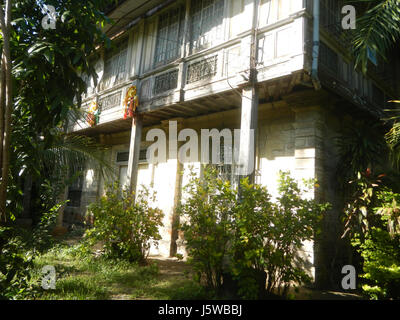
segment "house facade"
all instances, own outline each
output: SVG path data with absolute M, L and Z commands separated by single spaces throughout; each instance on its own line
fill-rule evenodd
M 165 161 L 154 164 L 147 161 L 146 151 L 154 141 L 146 137 L 151 129 L 161 129 L 169 136 L 173 123 L 178 133 L 185 129 L 195 130 L 200 138 L 202 129 L 240 129 L 239 156 L 243 163 L 254 161 L 254 181 L 266 186 L 271 194 L 275 196 L 279 170 L 290 171 L 296 179 L 315 178 L 319 184 L 311 196 L 334 205 L 324 220 L 324 237 L 314 243 L 305 243 L 303 253 L 309 262 L 309 269 L 317 282 L 324 285 L 331 281 L 332 273 L 339 273 L 346 261 L 336 257 L 339 244 L 338 228 L 341 203 L 336 180 L 338 156 L 334 140 L 356 118 L 380 117 L 386 100 L 400 90 L 399 84 L 393 81 L 400 65 L 398 61 L 380 62 L 371 51 L 371 67 L 367 76 L 356 70 L 350 54 L 349 31 L 342 29 L 340 0 L 171 0 L 167 1 L 147 0 L 124 0 L 108 14 L 116 22 L 106 30 L 113 42 L 112 50 L 102 49 L 100 60 L 95 63 L 98 77 L 97 87 L 91 78 L 85 77 L 88 87 L 82 106 L 91 116 L 71 126 L 69 131 L 90 136 L 110 147 L 104 156 L 113 164 L 119 182 L 137 191 L 145 184 L 157 192 L 157 205 L 165 214 L 160 247 L 152 249 L 152 254 L 171 256 L 185 251 L 175 225 L 177 218 L 176 208 L 182 197 L 182 188 L 188 181 L 191 168 L 201 174 L 202 167 L 200 158 L 182 163 L 176 156 L 177 149 L 186 142 L 185 138 L 170 146 Z M 103 194 L 107 182 L 94 170 L 88 166 L 84 177 L 69 189 L 70 202 L 65 214 L 67 220 L 74 215 L 85 214 L 88 204 Z M 233 181 L 235 177 L 235 164 L 225 164 L 221 159 L 220 172 Z M 132 99 L 135 108 L 133 116 L 126 113 L 126 100 Z M 248 138 L 252 129 L 255 134 L 254 141 Z

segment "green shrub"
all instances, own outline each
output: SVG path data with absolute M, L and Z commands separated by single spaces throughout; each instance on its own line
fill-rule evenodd
M 360 242 L 356 240 L 353 241 L 353 244 L 358 247 L 364 261 L 363 264 L 363 271 L 365 272 L 361 277 L 367 280 L 365 282 L 362 286 L 363 291 L 372 299 L 400 299 L 400 255 L 399 251 L 400 245 L 400 239 L 397 235 L 395 238 L 391 238 L 386 230 L 373 227 L 371 231 L 367 236 L 364 242 Z
M 54 244 L 51 232 L 58 214 L 58 210 L 64 204 L 57 204 L 47 212 L 43 214 L 39 223 L 33 230 L 26 230 L 13 225 L 5 227 L 0 227 L 0 299 L 7 299 L 11 300 L 18 299 L 22 299 L 28 296 L 34 296 L 38 290 L 39 284 L 31 281 L 31 272 L 33 268 L 33 260 L 36 256 L 49 250 Z
M 239 293 L 246 298 L 256 298 L 257 289 L 263 289 L 265 284 L 261 283 L 263 287 L 259 288 L 255 280 L 260 278 L 265 270 L 266 290 L 268 294 L 277 293 L 286 295 L 290 285 L 305 283 L 311 280 L 304 269 L 305 261 L 299 254 L 305 240 L 311 240 L 318 229 L 318 224 L 323 212 L 328 208 L 328 204 L 318 204 L 313 200 L 303 199 L 304 194 L 312 189 L 312 181 L 308 182 L 306 188 L 302 189 L 295 180 L 290 177 L 288 173 L 281 172 L 278 187 L 279 195 L 275 201 L 271 201 L 268 193 L 265 187 L 249 184 L 247 178 L 241 182 L 241 201 L 235 208 L 235 239 L 233 248 L 235 256 L 233 267 L 235 277 L 241 282 Z
M 106 256 L 126 259 L 130 261 L 145 262 L 148 255 L 151 244 L 157 245 L 160 238 L 159 229 L 162 224 L 163 213 L 160 209 L 151 207 L 150 202 L 155 200 L 154 194 L 150 195 L 149 190 L 144 188 L 137 196 L 135 201 L 133 196 L 126 189 L 121 191 L 118 182 L 107 187 L 106 195 L 100 198 L 98 202 L 92 203 L 89 207 L 89 212 L 94 218 L 93 228 L 87 231 L 86 235 L 92 244 L 100 240 L 103 243 Z
M 387 190 L 377 192 L 377 198 L 381 202 L 379 207 L 374 208 L 375 215 L 381 219 L 364 234 L 356 233 L 352 240 L 352 245 L 357 248 L 363 259 L 363 268 L 364 274 L 360 276 L 364 281 L 362 288 L 365 294 L 370 298 L 375 300 L 380 299 L 400 299 L 400 235 L 398 231 L 398 214 L 400 211 L 398 206 L 400 195 Z
M 199 276 L 205 276 L 207 286 L 220 293 L 226 279 L 232 277 L 236 282 L 237 293 L 241 298 L 254 299 L 265 293 L 272 293 L 282 288 L 285 295 L 290 284 L 301 283 L 310 280 L 303 268 L 302 259 L 297 253 L 301 249 L 303 241 L 313 239 L 320 218 L 329 205 L 319 205 L 313 200 L 302 199 L 304 191 L 298 185 L 287 173 L 282 173 L 279 182 L 279 197 L 273 202 L 265 187 L 249 184 L 247 178 L 240 182 L 240 199 L 238 190 L 232 187 L 229 182 L 219 179 L 214 170 L 206 170 L 203 179 L 193 178 L 186 189 L 188 196 L 180 209 L 185 222 L 182 227 L 190 262 Z
M 220 179 L 215 179 L 215 171 L 206 170 L 203 179 L 196 178 L 192 173 L 191 182 L 184 188 L 190 197 L 180 206 L 180 213 L 185 221 L 181 226 L 186 242 L 186 249 L 188 253 L 188 261 L 192 265 L 197 276 L 197 280 L 201 282 L 203 277 L 208 288 L 217 290 L 222 287 L 224 268 L 224 259 L 228 251 L 228 244 L 230 239 L 232 239 L 232 229 L 231 225 L 232 211 L 235 205 L 236 194 L 228 182 L 225 182 Z
M 8 228 L 0 227 L 0 299 L 5 299 L 10 300 L 22 298 L 26 292 L 32 289 L 28 284 L 30 277 L 30 271 L 33 267 L 32 258 L 32 251 L 28 251 L 26 248 L 26 244 L 23 239 L 14 228 L 6 227 Z

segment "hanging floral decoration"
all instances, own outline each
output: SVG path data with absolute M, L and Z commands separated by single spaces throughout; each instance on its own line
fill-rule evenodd
M 90 105 L 86 119 L 88 124 L 92 127 L 99 123 L 100 113 L 100 111 L 98 105 L 96 101 L 92 101 Z
M 139 100 L 137 96 L 137 90 L 136 86 L 131 86 L 127 91 L 124 102 L 124 119 L 135 117 L 136 113 L 136 110 L 139 104 Z

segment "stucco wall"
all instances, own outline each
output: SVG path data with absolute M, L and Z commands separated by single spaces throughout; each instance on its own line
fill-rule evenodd
M 325 200 L 337 201 L 333 184 L 326 184 L 325 176 L 330 180 L 334 178 L 332 171 L 336 164 L 334 160 L 335 149 L 324 141 L 324 135 L 333 136 L 337 130 L 337 122 L 329 115 L 323 112 L 321 107 L 298 107 L 281 102 L 273 104 L 264 104 L 259 106 L 259 122 L 257 135 L 256 176 L 256 182 L 266 186 L 273 197 L 277 196 L 277 182 L 279 171 L 289 171 L 297 180 L 312 178 L 318 179 L 321 187 L 305 196 L 312 198 L 316 197 Z M 151 255 L 169 256 L 171 248 L 172 225 L 174 219 L 175 205 L 180 198 L 185 196 L 181 190 L 188 182 L 190 167 L 194 166 L 195 172 L 200 173 L 200 162 L 186 163 L 179 167 L 177 159 L 167 159 L 167 162 L 154 165 L 145 163 L 139 164 L 138 179 L 138 192 L 143 184 L 153 189 L 157 194 L 157 205 L 165 214 L 163 221 L 164 225 L 160 230 L 162 238 L 158 247 L 152 247 Z M 236 129 L 240 128 L 240 110 L 238 109 L 183 120 L 180 129 L 191 128 L 196 130 L 216 128 L 220 130 L 224 128 Z M 117 151 L 129 150 L 129 132 L 108 136 L 108 143 L 117 142 L 109 153 L 110 160 L 115 163 Z M 314 264 L 317 260 L 315 254 L 314 242 L 307 242 L 299 253 L 308 260 L 305 267 L 309 270 L 310 275 L 315 276 Z M 93 201 L 96 187 L 101 188 L 97 191 L 101 194 L 104 182 L 97 182 L 88 176 L 87 186 L 91 183 L 92 193 L 85 191 L 83 203 Z M 177 253 L 186 254 L 180 236 L 177 242 Z M 145 142 L 147 131 L 151 128 L 145 128 L 142 137 L 142 145 L 149 145 Z M 164 129 L 168 139 L 168 122 L 157 128 Z M 329 219 L 333 229 L 338 217 Z M 326 165 L 324 161 L 326 149 L 330 162 Z M 325 170 L 329 170 L 329 175 L 323 175 Z M 179 179 L 179 175 L 182 171 L 184 175 Z

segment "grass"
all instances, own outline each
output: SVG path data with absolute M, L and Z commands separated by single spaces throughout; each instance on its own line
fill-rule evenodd
M 79 249 L 79 244 L 71 246 L 62 244 L 55 247 L 45 254 L 38 257 L 34 260 L 35 267 L 32 273 L 32 282 L 40 285 L 43 275 L 41 271 L 44 265 L 53 265 L 56 270 L 56 288 L 47 290 L 40 288 L 32 298 L 43 300 L 95 300 L 116 299 L 165 300 L 176 299 L 180 300 L 189 299 L 204 299 L 211 298 L 200 285 L 192 280 L 189 272 L 182 272 L 166 267 L 165 263 L 153 260 L 148 266 L 141 266 L 123 261 L 110 260 L 81 253 Z M 173 262 L 182 268 L 186 268 L 183 262 Z M 162 270 L 159 269 L 162 264 Z

